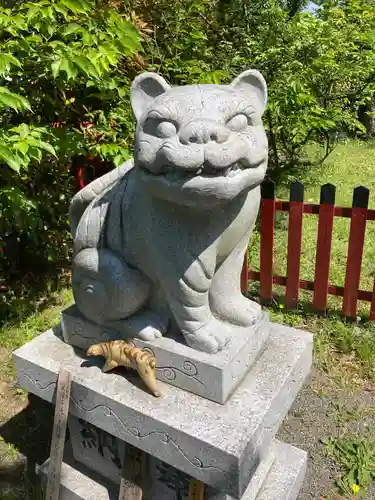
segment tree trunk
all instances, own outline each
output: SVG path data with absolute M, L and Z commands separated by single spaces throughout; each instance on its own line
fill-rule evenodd
M 365 105 L 360 105 L 358 112 L 358 118 L 361 123 L 365 126 L 366 130 L 366 135 L 369 137 L 375 137 L 375 95 L 371 101 Z

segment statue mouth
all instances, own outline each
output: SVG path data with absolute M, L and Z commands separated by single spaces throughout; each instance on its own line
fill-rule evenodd
M 146 173 L 154 177 L 162 177 L 167 180 L 176 181 L 186 181 L 195 178 L 227 178 L 229 179 L 237 177 L 240 173 L 247 169 L 252 169 L 258 167 L 260 163 L 254 164 L 250 164 L 245 160 L 239 160 L 225 167 L 220 167 L 216 166 L 210 162 L 204 161 L 198 168 L 190 169 L 179 168 L 171 164 L 165 166 L 160 172 L 156 173 L 152 172 L 145 165 L 141 169 Z
M 250 161 L 246 159 L 237 161 L 225 167 L 218 167 L 205 162 L 197 168 L 185 169 L 170 164 L 159 171 L 153 173 L 144 165 L 140 165 L 138 171 L 142 180 L 154 196 L 182 205 L 187 205 L 192 207 L 204 205 L 208 208 L 215 206 L 220 203 L 234 199 L 240 193 L 248 188 L 258 186 L 264 178 L 267 164 L 267 157 L 259 158 Z
M 192 173 L 192 176 L 217 177 L 234 177 L 238 173 L 246 167 L 239 161 L 238 161 L 226 167 L 217 167 L 208 162 L 204 162 L 196 171 Z

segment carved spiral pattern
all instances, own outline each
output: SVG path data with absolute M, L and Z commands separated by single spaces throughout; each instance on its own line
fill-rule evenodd
M 155 357 L 155 355 L 152 349 L 148 347 L 143 347 L 142 349 L 147 352 L 154 357 Z
M 172 381 L 176 379 L 176 373 L 174 369 L 169 367 L 161 368 L 164 378 L 169 381 Z
M 156 369 L 160 372 L 162 372 L 163 378 L 168 381 L 172 381 L 176 380 L 177 372 L 187 376 L 194 377 L 198 374 L 198 370 L 196 366 L 189 360 L 185 360 L 180 370 L 178 367 L 166 366 L 157 366 Z M 156 358 L 155 354 L 150 347 L 144 347 L 143 349 L 148 352 L 154 357 Z
M 113 414 L 112 410 L 108 407 L 105 407 L 104 412 L 106 416 L 112 416 Z
M 202 462 L 199 458 L 195 457 L 194 456 L 191 460 L 192 465 L 196 466 L 197 467 L 201 468 L 203 467 L 203 463 Z
M 185 360 L 183 364 L 183 369 L 186 373 L 187 374 L 191 376 L 194 376 L 198 374 L 198 371 L 195 365 L 191 362 L 187 360 Z

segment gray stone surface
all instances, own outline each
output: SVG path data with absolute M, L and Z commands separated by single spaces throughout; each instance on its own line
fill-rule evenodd
M 54 399 L 57 375 L 61 366 L 71 371 L 73 378 L 70 411 L 72 415 L 83 419 L 215 488 L 237 498 L 242 496 L 257 467 L 268 452 L 268 445 L 310 370 L 312 353 L 312 335 L 279 325 L 271 325 L 271 333 L 265 351 L 224 406 L 171 386 L 159 382 L 164 396 L 158 400 L 143 390 L 137 378 L 130 375 L 125 376 L 115 373 L 104 373 L 96 366 L 90 366 L 50 330 L 14 352 L 14 359 L 19 383 L 25 389 L 49 401 Z
M 256 500 L 295 500 L 303 482 L 307 466 L 307 453 L 295 447 L 276 441 L 274 450 L 276 458 L 272 468 L 257 497 Z
M 118 500 L 119 492 L 119 487 L 103 478 L 97 473 L 87 468 L 83 465 L 75 461 L 72 452 L 71 447 L 69 442 L 67 442 L 64 451 L 64 457 L 62 465 L 59 496 L 58 500 Z M 41 480 L 41 486 L 45 489 L 47 483 L 49 459 L 40 466 L 36 466 L 37 473 Z
M 259 321 L 261 314 L 260 306 L 243 296 L 240 289 L 240 276 L 243 260 L 258 212 L 260 197 L 260 185 L 266 173 L 268 154 L 267 136 L 262 125 L 262 117 L 267 101 L 266 83 L 259 72 L 248 69 L 228 85 L 190 85 L 172 88 L 160 75 L 151 72 L 140 75 L 134 80 L 131 90 L 132 107 L 137 121 L 134 158 L 114 173 L 110 172 L 85 188 L 72 199 L 70 217 L 74 246 L 72 284 L 77 307 L 86 318 L 99 325 L 117 329 L 122 335 L 149 340 L 160 337 L 172 329 L 182 333 L 188 345 L 197 350 L 214 353 L 236 338 L 238 328 L 247 329 Z
M 73 457 L 77 462 L 94 471 L 100 472 L 101 476 L 116 484 L 120 483 L 122 465 L 125 454 L 125 442 L 119 439 L 97 427 L 83 420 L 70 415 L 68 423 L 69 435 Z
M 306 453 L 289 445 L 275 441 L 273 447 L 275 458 L 265 479 L 261 490 L 254 499 L 252 492 L 254 487 L 253 482 L 256 478 L 250 483 L 241 500 L 295 500 L 305 473 L 307 457 Z M 117 500 L 118 494 L 109 483 L 105 485 L 98 480 L 97 476 L 77 463 L 69 457 L 65 459 L 62 469 L 61 487 L 59 500 Z M 156 495 L 148 494 L 144 500 L 187 500 L 187 496 L 179 492 L 179 497 L 172 488 L 168 488 L 163 494 L 161 489 L 156 490 Z M 41 475 L 45 477 L 48 469 L 48 460 L 40 468 Z M 222 497 L 207 496 L 206 500 L 222 500 Z M 230 500 L 229 496 L 224 500 Z
M 245 491 L 241 500 L 256 500 L 257 496 L 271 469 L 274 463 L 275 459 L 274 446 L 273 442 L 270 447 L 268 452 L 258 466 L 253 475 Z M 221 491 L 216 490 L 211 487 L 206 487 L 206 493 L 205 500 L 234 500 L 232 497 Z
M 242 328 L 238 327 L 234 331 L 235 335 L 222 351 L 212 354 L 205 353 L 188 347 L 181 335 L 167 336 L 150 341 L 134 339 L 136 347 L 146 348 L 153 353 L 157 361 L 157 367 L 156 374 L 158 379 L 198 395 L 223 404 L 235 389 L 252 366 L 263 349 L 268 337 L 270 329 L 268 315 L 264 313 L 261 320 L 254 327 Z M 118 332 L 109 330 L 86 320 L 79 312 L 75 305 L 62 312 L 62 326 L 64 341 L 72 345 L 86 350 L 95 343 L 121 338 Z
M 121 472 L 125 450 L 125 443 L 91 424 L 70 415 L 69 424 L 69 433 L 73 456 L 75 460 L 93 471 L 99 471 L 102 476 L 116 484 L 120 484 Z M 151 480 L 151 490 L 156 500 L 165 497 L 171 500 L 177 500 L 188 495 L 188 485 L 191 477 L 154 457 L 149 456 L 149 462 L 148 475 Z M 258 466 L 244 494 L 246 500 L 255 500 L 258 493 L 274 461 L 273 447 Z M 206 487 L 205 500 L 230 500 L 233 498 L 226 494 L 215 490 L 211 487 Z

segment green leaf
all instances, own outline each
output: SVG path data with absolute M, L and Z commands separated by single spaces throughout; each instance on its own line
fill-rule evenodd
M 69 9 L 75 14 L 79 13 L 84 14 L 89 10 L 89 6 L 84 2 L 80 0 L 60 0 L 60 3 Z
M 23 123 L 18 126 L 10 129 L 12 132 L 16 132 L 22 139 L 26 137 L 26 136 L 30 134 L 30 130 L 29 126 L 25 123 Z
M 34 148 L 43 149 L 53 155 L 56 156 L 56 154 L 55 150 L 52 145 L 46 142 L 36 138 L 29 136 L 26 140 L 29 146 L 31 146 Z
M 99 49 L 100 53 L 104 55 L 108 60 L 111 65 L 116 65 L 119 59 L 118 54 L 119 54 L 116 48 L 113 46 L 109 44 L 104 44 L 100 46 L 99 45 Z
M 90 46 L 94 44 L 96 39 L 95 35 L 94 35 L 89 32 L 85 30 L 83 30 L 82 33 L 82 40 L 85 46 Z
M 56 12 L 63 15 L 63 16 L 66 20 L 68 17 L 68 11 L 63 5 L 59 4 L 54 4 L 53 6 Z
M 66 58 L 62 58 L 61 61 L 59 69 L 60 72 L 65 71 L 68 79 L 69 80 L 77 75 L 77 71 L 76 68 L 73 63 L 72 60 Z
M 81 55 L 78 55 L 73 58 L 75 64 L 83 71 L 89 76 L 92 77 L 99 78 L 99 74 L 96 68 L 91 61 L 87 58 Z
M 25 40 L 29 42 L 33 42 L 37 44 L 44 42 L 42 36 L 35 34 L 34 34 L 25 38 Z
M 47 31 L 51 38 L 55 32 L 56 34 L 57 29 L 54 25 L 50 24 L 48 24 L 47 29 Z
M 54 156 L 57 157 L 57 156 L 56 152 L 54 148 L 51 144 L 41 140 L 39 142 L 41 148 L 45 150 Z
M 22 165 L 19 158 L 7 147 L 3 145 L 0 145 L 0 158 L 1 158 L 14 170 L 18 172 L 19 172 Z
M 52 74 L 54 78 L 55 79 L 56 79 L 59 73 L 61 64 L 61 59 L 58 59 L 53 62 L 52 62 L 51 66 Z
M 35 137 L 38 137 L 38 139 L 43 132 L 45 134 L 50 133 L 46 127 L 38 127 L 33 129 L 32 129 L 30 134 Z
M 10 70 L 11 65 L 22 67 L 22 66 L 19 60 L 11 54 L 7 53 L 0 53 L 0 74 L 4 74 L 6 72 Z
M 67 50 L 67 46 L 66 44 L 62 42 L 57 40 L 54 40 L 48 43 L 48 47 L 55 49 L 58 47 L 60 47 L 65 50 L 66 48 Z
M 75 23 L 71 23 L 69 24 L 63 28 L 63 33 L 65 36 L 69 35 L 73 33 L 76 33 L 83 30 L 83 28 L 79 25 Z
M 25 141 L 21 141 L 14 144 L 14 147 L 18 150 L 24 155 L 26 155 L 28 151 L 29 147 L 29 144 Z
M 18 111 L 24 109 L 31 109 L 28 100 L 18 94 L 14 94 L 4 87 L 0 87 L 0 101 L 5 107 L 9 107 Z
M 30 157 L 38 162 L 39 162 L 42 160 L 43 156 L 42 151 L 38 148 L 32 147 L 34 148 L 30 148 L 28 153 Z
M 130 37 L 125 34 L 120 34 L 117 39 L 122 48 L 126 51 L 126 55 L 130 55 L 134 54 L 139 50 L 141 46 L 138 40 L 132 37 Z
M 29 3 L 28 5 L 27 3 L 28 9 L 28 10 L 26 14 L 25 15 L 28 20 L 30 20 L 34 17 L 38 15 L 39 15 L 39 11 L 40 7 L 38 4 L 33 3 Z

